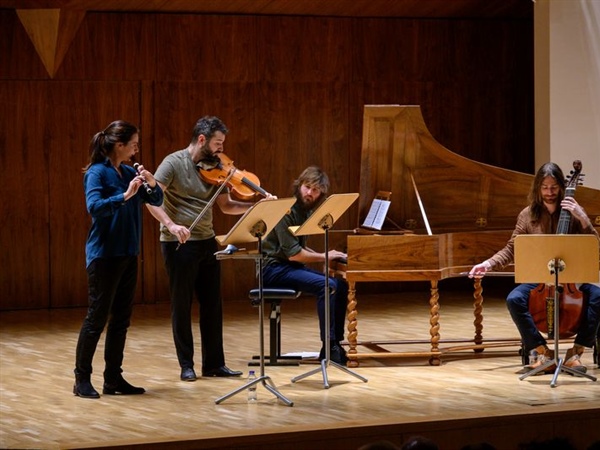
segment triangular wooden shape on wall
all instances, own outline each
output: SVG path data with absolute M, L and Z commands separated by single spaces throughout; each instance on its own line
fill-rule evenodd
M 63 60 L 80 25 L 85 16 L 86 11 L 69 11 L 57 9 L 24 9 L 16 11 L 19 18 L 31 40 L 47 71 L 52 79 Z

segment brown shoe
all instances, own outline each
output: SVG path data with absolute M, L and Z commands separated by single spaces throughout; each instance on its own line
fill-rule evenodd
M 565 357 L 565 361 L 563 365 L 566 367 L 581 373 L 587 373 L 587 368 L 581 361 L 581 356 L 583 353 L 583 347 L 579 346 L 575 346 L 568 350 Z
M 531 364 L 530 364 L 525 368 L 532 370 L 537 368 L 541 366 L 550 360 L 554 360 L 554 351 L 550 349 L 545 345 L 541 345 L 534 350 L 534 354 L 537 354 L 535 361 Z M 545 369 L 546 373 L 550 368 Z M 554 366 L 553 372 L 557 366 Z

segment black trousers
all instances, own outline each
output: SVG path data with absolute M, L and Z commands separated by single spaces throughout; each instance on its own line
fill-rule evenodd
M 225 365 L 225 360 L 223 346 L 223 317 L 220 287 L 220 265 L 214 254 L 217 250 L 217 244 L 215 239 L 198 241 L 189 241 L 177 248 L 177 242 L 161 242 L 161 247 L 169 280 L 170 290 L 172 327 L 174 342 L 179 363 L 181 368 L 194 368 L 194 347 L 191 320 L 192 303 L 195 295 L 199 304 L 199 320 L 203 371 L 215 369 Z
M 104 379 L 110 381 L 118 380 L 122 371 L 123 356 L 127 331 L 130 323 L 137 280 L 138 256 L 128 256 L 126 257 L 100 258 L 93 261 L 87 268 L 88 278 L 88 311 L 81 328 L 76 349 L 76 358 L 75 371 L 76 375 L 89 376 L 92 372 L 92 364 L 97 345 L 104 328 L 108 322 L 105 340 L 105 351 L 104 355 L 105 363 Z

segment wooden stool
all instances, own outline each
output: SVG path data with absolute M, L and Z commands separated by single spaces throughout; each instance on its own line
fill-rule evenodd
M 291 289 L 269 288 L 263 288 L 263 296 L 265 304 L 270 302 L 271 306 L 270 319 L 269 354 L 265 359 L 265 365 L 270 366 L 299 365 L 299 361 L 302 359 L 301 356 L 281 356 L 281 301 L 288 299 L 295 299 L 299 297 L 301 292 Z M 260 297 L 259 288 L 250 290 L 249 295 L 252 306 L 258 306 L 260 302 Z M 253 361 L 247 365 L 252 366 L 259 366 L 259 362 Z M 256 360 L 261 357 L 255 355 L 251 359 Z

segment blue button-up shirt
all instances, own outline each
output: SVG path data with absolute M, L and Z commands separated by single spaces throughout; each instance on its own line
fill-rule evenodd
M 163 201 L 163 192 L 158 183 L 149 195 L 142 185 L 133 197 L 125 202 L 124 195 L 131 181 L 137 174 L 136 169 L 121 163 L 121 176 L 107 158 L 104 162 L 91 165 L 84 175 L 84 187 L 87 209 L 93 219 L 86 243 L 86 268 L 94 259 L 121 256 L 134 256 L 139 254 L 142 223 L 142 203 L 148 203 L 155 206 L 160 206 Z

